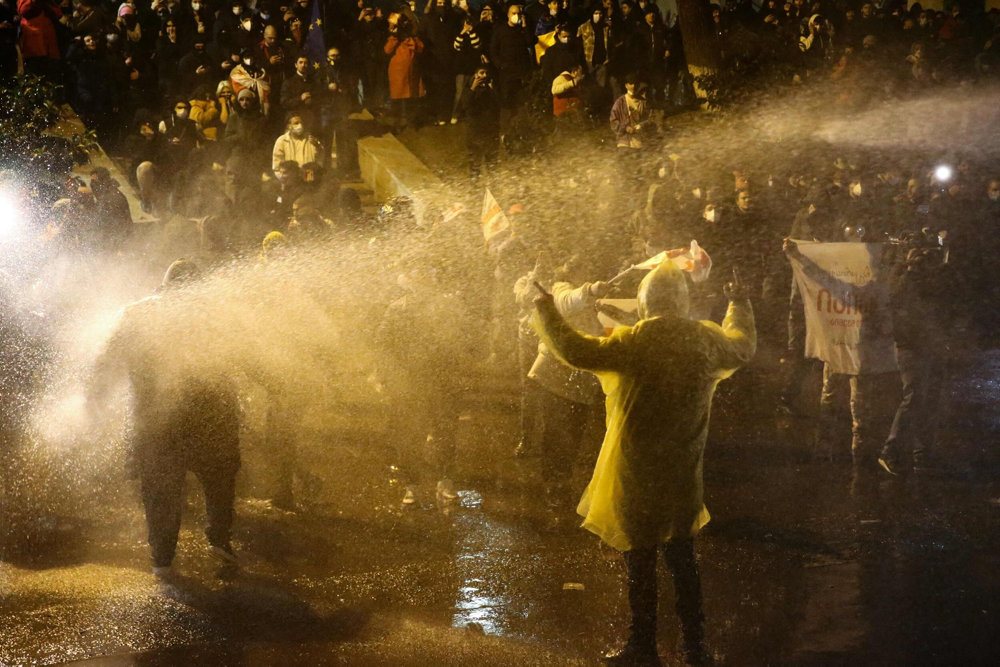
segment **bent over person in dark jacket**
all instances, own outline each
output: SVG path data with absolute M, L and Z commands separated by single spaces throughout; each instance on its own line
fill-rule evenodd
M 205 356 L 185 348 L 176 329 L 176 299 L 185 297 L 178 288 L 197 276 L 197 266 L 186 260 L 176 260 L 168 270 L 159 294 L 128 306 L 97 364 L 94 387 L 90 395 L 91 409 L 102 406 L 120 378 L 127 376 L 132 396 L 133 437 L 130 455 L 139 477 L 152 555 L 153 572 L 159 576 L 168 575 L 174 557 L 181 521 L 186 471 L 196 474 L 204 490 L 207 518 L 206 534 L 212 554 L 231 566 L 237 564 L 230 542 L 234 511 L 236 473 L 240 466 L 239 440 L 240 414 L 237 391 L 230 378 L 200 361 Z

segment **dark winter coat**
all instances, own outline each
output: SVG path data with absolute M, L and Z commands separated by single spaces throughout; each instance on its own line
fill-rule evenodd
M 534 40 L 530 32 L 521 27 L 513 27 L 505 23 L 494 28 L 490 48 L 490 57 L 494 65 L 504 78 L 515 78 L 527 76 L 533 67 L 532 52 Z

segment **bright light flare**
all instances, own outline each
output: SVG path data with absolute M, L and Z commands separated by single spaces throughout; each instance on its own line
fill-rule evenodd
M 5 241 L 16 237 L 23 228 L 23 214 L 15 199 L 6 191 L 0 190 L 0 241 Z
M 953 169 L 948 165 L 938 165 L 934 171 L 934 176 L 936 180 L 943 183 L 950 181 L 953 175 Z

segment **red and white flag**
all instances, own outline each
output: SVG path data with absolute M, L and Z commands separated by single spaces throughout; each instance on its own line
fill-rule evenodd
M 511 228 L 511 224 L 509 219 L 505 214 L 490 190 L 486 187 L 484 198 L 481 222 L 484 239 L 487 243 L 495 236 L 500 233 Z
M 681 270 L 689 273 L 693 282 L 701 282 L 708 278 L 712 264 L 711 259 L 705 250 L 698 244 L 696 240 L 692 240 L 689 248 L 681 248 L 664 251 L 653 256 L 641 263 L 634 265 L 634 269 L 652 270 L 665 261 L 670 260 Z

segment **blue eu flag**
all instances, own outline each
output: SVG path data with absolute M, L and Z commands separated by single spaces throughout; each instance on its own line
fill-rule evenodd
M 306 39 L 304 45 L 304 53 L 309 59 L 315 69 L 317 69 L 325 62 L 326 52 L 324 33 L 323 31 L 322 4 L 321 0 L 312 0 L 310 18 Z

